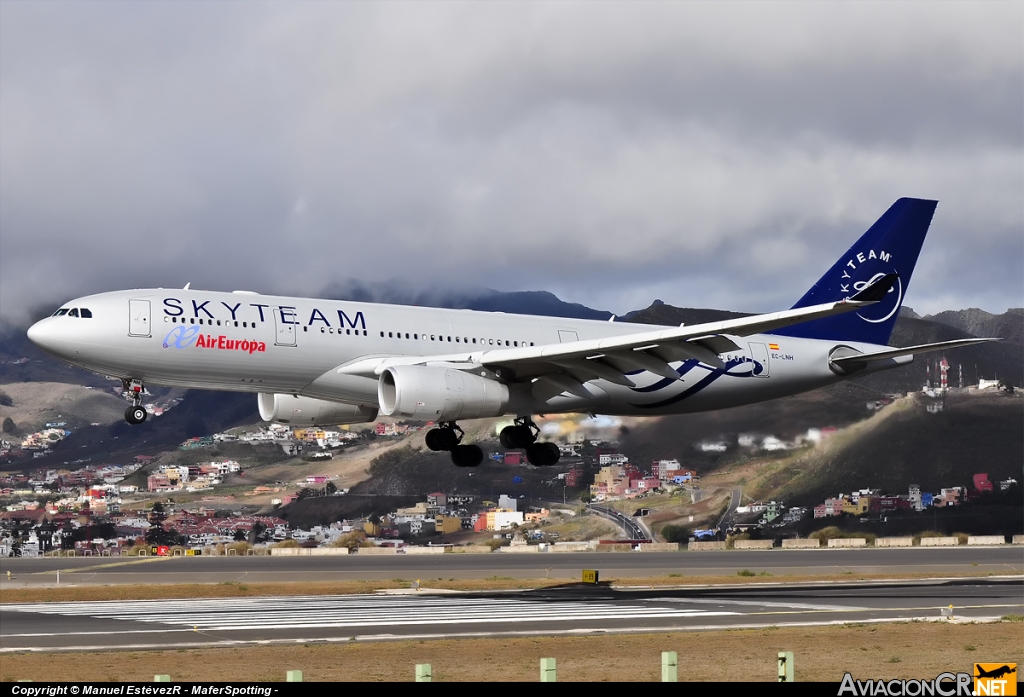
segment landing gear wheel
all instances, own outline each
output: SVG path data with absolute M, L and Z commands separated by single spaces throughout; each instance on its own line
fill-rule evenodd
M 130 424 L 140 424 L 146 421 L 148 414 L 144 407 L 138 406 L 133 406 L 126 409 L 125 416 L 125 420 Z
M 502 446 L 507 449 L 520 449 L 525 448 L 532 444 L 536 441 L 536 436 L 528 425 L 514 425 L 503 428 L 499 435 L 499 440 Z
M 471 444 L 469 445 L 459 445 L 454 448 L 451 453 L 453 463 L 458 467 L 477 467 L 483 460 L 484 455 L 482 449 L 477 445 Z
M 561 457 L 557 445 L 550 443 L 534 443 L 526 447 L 526 453 L 528 461 L 532 464 L 539 467 L 543 467 L 555 465 Z
M 459 439 L 457 434 L 450 428 L 439 428 L 431 431 L 434 435 L 433 441 L 438 450 L 452 451 L 459 445 Z
M 428 448 L 434 451 L 454 451 L 457 446 L 459 446 L 464 436 L 463 430 L 454 422 L 441 422 L 438 427 L 428 431 L 425 437 L 425 441 Z
M 437 435 L 440 429 L 432 429 L 425 435 L 425 442 L 428 448 L 432 451 L 440 451 L 444 449 L 437 442 Z

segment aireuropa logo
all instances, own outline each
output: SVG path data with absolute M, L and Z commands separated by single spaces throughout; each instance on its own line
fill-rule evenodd
M 180 349 L 185 348 L 194 343 L 200 332 L 199 327 L 195 326 L 185 327 L 181 325 L 172 329 L 167 335 L 162 343 L 163 348 L 169 348 L 171 347 Z
M 876 697 L 882 695 L 896 697 L 970 697 L 975 694 L 972 690 L 972 676 L 968 673 L 943 672 L 933 679 L 897 679 L 887 680 L 881 679 L 855 680 L 850 673 L 845 673 L 839 689 L 838 696 L 853 695 L 859 697 Z
M 183 349 L 194 345 L 197 348 L 233 351 L 239 351 L 250 354 L 258 352 L 262 353 L 266 352 L 266 343 L 253 339 L 233 339 L 224 335 L 214 336 L 202 333 L 198 327 L 191 326 L 189 327 L 177 327 L 171 330 L 162 342 L 163 348 L 170 348 Z
M 973 695 L 978 696 L 996 695 L 1001 696 L 1017 695 L 1017 667 L 1015 663 L 975 663 L 974 668 L 974 678 L 975 684 Z

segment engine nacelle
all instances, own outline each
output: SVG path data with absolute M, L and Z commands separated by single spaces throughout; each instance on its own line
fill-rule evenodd
M 377 408 L 333 402 L 308 397 L 274 393 L 258 393 L 258 408 L 262 420 L 296 426 L 315 426 L 371 422 L 377 419 Z
M 381 373 L 378 383 L 378 395 L 380 411 L 384 416 L 398 416 L 421 420 L 452 421 L 459 419 L 494 417 L 504 415 L 509 399 L 508 387 L 502 383 L 454 369 L 420 366 L 395 366 L 387 368 Z

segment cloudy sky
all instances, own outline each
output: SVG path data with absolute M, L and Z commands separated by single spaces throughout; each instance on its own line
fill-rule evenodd
M 975 306 L 995 313 L 1024 303 L 1024 4 L 1017 2 L 888 3 L 366 2 L 28 2 L 0 1 L 0 315 L 15 320 L 76 295 L 128 287 L 177 286 L 314 295 L 333 282 L 391 282 L 415 289 L 551 290 L 564 299 L 623 314 L 659 298 L 676 305 L 766 312 L 787 307 L 898 197 L 917 196 L 941 201 L 905 303 L 921 313 Z

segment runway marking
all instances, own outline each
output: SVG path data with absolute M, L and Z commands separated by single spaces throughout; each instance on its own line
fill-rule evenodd
M 261 598 L 126 602 L 21 604 L 3 605 L 2 611 L 69 616 L 78 616 L 195 628 L 207 631 L 235 631 L 265 628 L 277 630 L 316 628 L 574 621 L 736 615 L 736 612 L 617 602 L 528 600 L 507 598 L 483 598 L 432 596 L 336 596 L 328 597 L 301 596 L 289 598 Z
M 450 639 L 464 639 L 533 636 L 573 636 L 578 635 L 656 633 L 759 629 L 789 627 L 813 627 L 840 626 L 851 624 L 847 619 L 821 621 L 711 625 L 606 628 L 598 629 L 584 629 L 548 630 L 541 632 L 530 630 L 510 630 L 490 632 L 432 633 L 400 635 L 389 634 L 361 635 L 341 637 L 320 637 L 246 640 L 220 639 L 210 642 L 184 642 L 172 644 L 156 644 L 90 645 L 67 647 L 26 647 L 0 648 L 0 654 L 28 652 L 35 653 L 57 653 L 83 651 L 117 651 L 162 649 L 216 648 L 236 646 L 277 646 L 315 643 L 334 644 L 356 642 L 375 642 Z M 855 624 L 868 624 L 922 622 L 949 622 L 945 618 L 929 616 L 925 617 L 875 618 L 857 620 Z M 970 622 L 999 622 L 1000 616 L 970 618 Z M 188 630 L 169 630 L 180 632 Z

